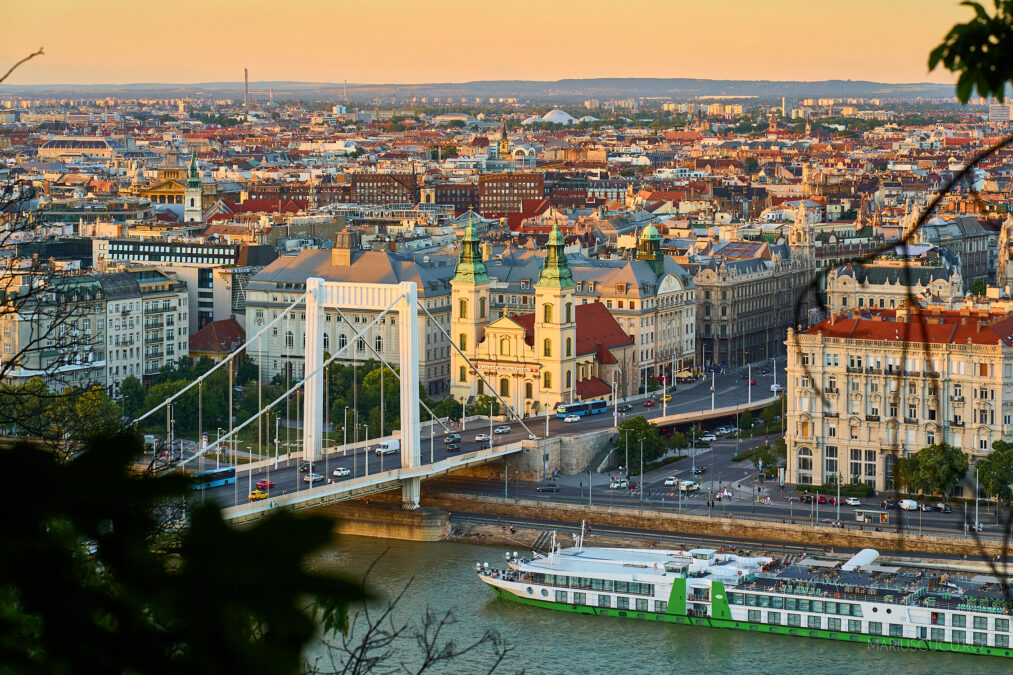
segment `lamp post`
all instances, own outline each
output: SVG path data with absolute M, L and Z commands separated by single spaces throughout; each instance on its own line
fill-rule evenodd
M 220 461 L 219 463 L 221 449 L 219 444 L 221 435 L 221 433 L 224 429 L 218 426 L 216 433 L 216 441 L 215 445 L 216 457 L 216 469 L 220 469 Z
M 712 384 L 710 389 L 711 395 L 711 410 L 715 409 L 715 382 L 716 374 L 712 369 Z
M 275 469 L 277 469 L 279 458 L 280 430 L 280 410 L 276 414 L 276 427 L 274 440 L 275 452 Z
M 748 396 L 747 401 L 751 406 L 751 392 L 752 388 L 751 367 L 751 363 L 747 368 L 747 380 Z
M 434 464 L 434 435 L 435 417 L 431 415 L 430 426 L 430 464 Z
M 369 473 L 369 457 L 368 434 L 368 424 L 364 424 L 360 426 L 362 426 L 364 430 L 365 437 L 364 456 L 365 472 L 365 476 L 368 477 Z
M 612 393 L 614 405 L 614 428 L 617 428 L 618 424 L 618 398 L 615 386 L 615 378 L 616 372 L 614 368 L 611 373 Z
M 347 414 L 350 407 L 346 405 L 344 408 L 343 421 L 343 454 L 347 454 L 347 429 L 348 425 Z

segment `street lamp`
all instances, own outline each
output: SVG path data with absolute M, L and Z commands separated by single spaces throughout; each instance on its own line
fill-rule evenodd
M 343 421 L 343 453 L 347 453 L 347 425 L 348 427 L 347 414 L 350 407 L 346 405 L 344 408 Z
M 216 459 L 216 470 L 220 468 L 219 463 L 220 453 L 221 451 L 219 443 L 220 443 L 221 433 L 224 429 L 218 426 L 216 433 L 216 441 L 215 445 Z

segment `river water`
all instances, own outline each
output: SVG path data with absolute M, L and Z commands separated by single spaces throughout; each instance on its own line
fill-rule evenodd
M 495 630 L 513 649 L 496 673 L 571 675 L 578 673 L 668 673 L 678 669 L 696 673 L 764 674 L 769 673 L 887 673 L 891 675 L 935 673 L 1011 673 L 1011 661 L 1004 659 L 936 653 L 909 652 L 823 640 L 654 623 L 618 618 L 587 616 L 528 607 L 495 598 L 473 572 L 476 561 L 502 567 L 504 549 L 463 543 L 419 543 L 346 536 L 319 557 L 318 565 L 358 578 L 376 560 L 368 585 L 374 594 L 391 597 L 412 581 L 395 614 L 402 621 L 416 621 L 429 608 L 441 614 L 451 609 L 458 622 L 443 633 L 460 645 L 480 638 L 485 630 Z M 485 673 L 491 657 L 487 649 L 432 670 L 439 673 Z M 414 645 L 407 641 L 398 651 L 404 663 L 413 663 Z M 320 655 L 323 650 L 317 647 L 310 655 Z

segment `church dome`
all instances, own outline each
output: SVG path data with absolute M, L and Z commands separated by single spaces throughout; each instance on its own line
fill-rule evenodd
M 641 241 L 650 240 L 657 240 L 661 238 L 660 233 L 653 224 L 648 224 L 643 230 L 641 236 Z

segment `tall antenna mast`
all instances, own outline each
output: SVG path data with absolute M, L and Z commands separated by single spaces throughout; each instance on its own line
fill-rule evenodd
M 344 94 L 343 94 L 346 104 L 347 104 L 348 97 L 347 90 L 347 80 L 348 79 L 344 80 Z
M 248 76 L 248 69 L 244 67 L 244 107 L 247 108 L 249 107 L 249 99 Z

